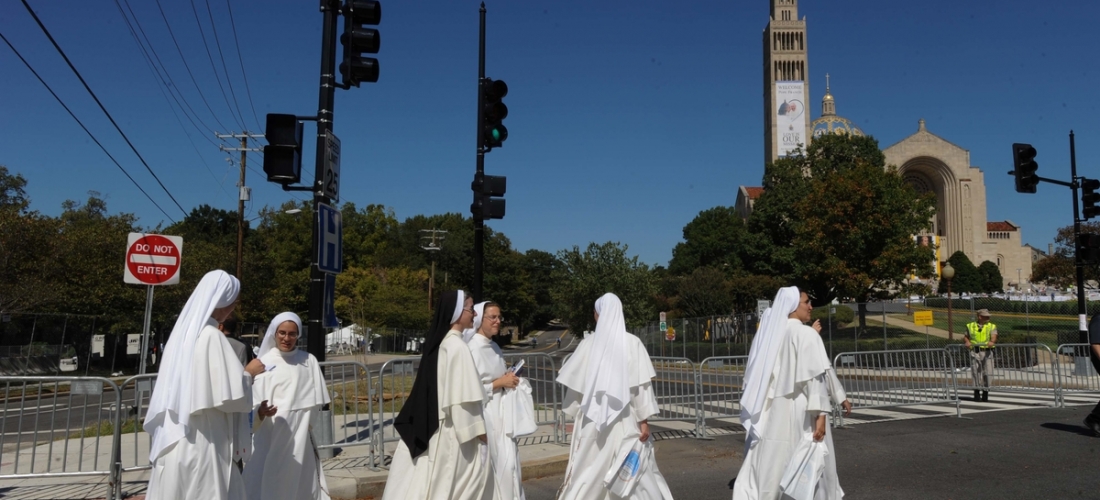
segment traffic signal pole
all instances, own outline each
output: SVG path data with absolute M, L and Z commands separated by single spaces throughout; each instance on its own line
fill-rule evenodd
M 484 176 L 484 161 L 485 149 L 483 129 L 484 110 L 483 93 L 480 88 L 485 77 L 485 53 L 486 9 L 483 1 L 480 6 L 478 78 L 477 129 L 476 177 Z M 474 245 L 473 268 L 473 282 L 471 286 L 471 293 L 475 303 L 482 301 L 483 285 L 484 249 L 484 219 L 479 215 L 474 213 Z
M 1079 343 L 1089 343 L 1087 328 L 1087 301 L 1084 276 L 1084 267 L 1081 255 L 1075 255 L 1076 284 L 1078 295 Z M 1079 210 L 1078 191 L 1079 186 L 1075 156 L 1075 138 L 1072 129 L 1069 134 L 1070 144 L 1070 156 L 1072 183 L 1071 188 L 1073 195 L 1074 225 L 1074 241 L 1076 242 L 1081 232 L 1081 219 Z M 1074 253 L 1080 253 L 1080 248 L 1076 248 Z
M 311 264 L 310 269 L 309 306 L 306 337 L 308 352 L 320 362 L 325 361 L 325 338 L 323 326 L 325 273 L 320 270 L 318 260 L 320 252 L 321 237 L 320 204 L 331 202 L 323 189 L 327 145 L 326 138 L 333 126 L 333 112 L 336 84 L 336 47 L 340 2 L 335 0 L 321 0 L 320 7 L 323 14 L 322 46 L 321 57 L 319 101 L 317 116 L 317 129 L 315 179 L 313 187 L 313 227 Z

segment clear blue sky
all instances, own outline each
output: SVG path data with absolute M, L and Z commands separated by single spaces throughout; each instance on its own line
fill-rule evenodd
M 489 1 L 488 75 L 508 82 L 508 142 L 487 156 L 486 172 L 508 177 L 508 218 L 490 224 L 510 236 L 516 248 L 550 250 L 611 240 L 626 243 L 645 263 L 666 264 L 685 224 L 703 209 L 735 203 L 737 185 L 760 185 L 763 170 L 761 33 L 768 21 L 768 0 L 563 2 Z M 799 14 L 807 17 L 813 117 L 817 117 L 828 71 L 839 111 L 886 147 L 916 131 L 918 118 L 926 119 L 929 130 L 970 151 L 972 164 L 985 171 L 989 220 L 1009 219 L 1023 226 L 1024 241 L 1044 249 L 1059 227 L 1072 223 L 1069 189 L 1045 183 L 1035 195 L 1016 194 L 1012 188 L 1010 143 L 1030 142 L 1039 150 L 1040 176 L 1069 179 L 1068 131 L 1076 130 L 1079 174 L 1098 177 L 1100 126 L 1095 85 L 1100 76 L 1094 23 L 1100 16 L 1100 3 L 1014 0 L 993 3 L 938 0 L 911 2 L 801 0 Z M 419 213 L 468 212 L 474 170 L 478 4 L 476 0 L 383 1 L 380 83 L 337 93 L 335 129 L 343 144 L 343 201 L 391 206 L 400 220 Z M 237 171 L 211 142 L 213 130 L 198 130 L 168 102 L 113 1 L 62 2 L 30 0 L 32 6 L 148 162 L 187 211 L 203 203 L 235 211 Z M 5 45 L 0 45 L 0 163 L 27 177 L 34 208 L 55 215 L 64 199 L 84 200 L 89 189 L 103 193 L 112 212 L 134 212 L 148 228 L 166 220 L 87 137 Z M 310 115 L 316 112 L 321 20 L 316 1 L 230 0 L 256 115 L 274 112 Z M 183 54 L 213 112 L 207 110 L 182 63 L 155 2 L 130 0 L 130 6 L 170 75 L 201 120 L 220 132 L 241 130 L 231 96 L 226 104 L 198 31 L 203 25 L 218 73 L 223 72 L 204 1 L 161 0 Z M 20 4 L 11 0 L 0 5 L 0 29 L 135 178 L 175 220 L 183 216 L 121 140 Z M 225 0 L 209 1 L 245 128 L 262 133 L 245 92 Z M 290 195 L 261 179 L 259 156 L 250 156 L 253 209 L 286 201 Z M 308 141 L 303 172 L 313 174 L 312 141 Z

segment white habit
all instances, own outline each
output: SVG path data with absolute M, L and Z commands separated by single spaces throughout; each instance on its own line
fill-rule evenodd
M 247 415 L 251 408 L 252 397 L 250 381 L 235 353 L 213 319 L 209 319 L 198 335 L 191 360 L 190 403 L 189 419 L 187 425 L 180 425 L 177 415 L 171 411 L 161 412 L 162 421 L 175 428 L 153 431 L 154 450 L 153 465 L 146 498 L 152 500 L 197 499 L 208 500 L 236 500 L 246 498 L 241 475 L 232 461 L 235 453 L 247 448 L 248 432 Z M 168 434 L 170 430 L 182 433 L 176 441 Z M 171 343 L 166 355 L 173 356 Z M 150 421 L 146 421 L 146 429 L 150 430 Z M 159 381 L 168 386 L 168 380 Z
M 258 416 L 254 417 L 253 454 L 244 471 L 245 488 L 250 499 L 281 500 L 329 499 L 326 482 L 311 436 L 310 422 L 330 400 L 321 370 L 314 356 L 304 351 L 282 352 L 275 347 L 259 358 L 268 370 L 256 377 L 253 388 L 253 408 L 258 408 L 261 402 L 266 400 L 277 408 L 276 415 L 260 420 Z
M 565 478 L 559 498 L 563 500 L 592 500 L 619 499 L 604 486 L 604 477 L 610 468 L 617 467 L 616 457 L 624 443 L 638 440 L 640 433 L 638 423 L 660 412 L 652 390 L 652 378 L 657 374 L 643 344 L 635 336 L 624 332 L 619 339 L 622 349 L 616 348 L 614 354 L 624 360 L 621 387 L 627 387 L 629 392 L 623 395 L 624 408 L 602 424 L 587 416 L 593 413 L 583 411 L 584 388 L 587 371 L 592 369 L 590 363 L 605 359 L 593 353 L 595 336 L 604 333 L 597 330 L 576 347 L 576 351 L 562 369 L 558 379 L 566 388 L 562 411 L 574 418 L 572 440 L 569 453 L 569 466 L 565 470 Z M 645 470 L 639 471 L 638 485 L 629 497 L 638 500 L 672 499 L 672 494 L 657 467 L 656 460 L 648 460 Z
M 490 469 L 484 444 L 478 437 L 486 433 L 482 407 L 484 393 L 470 350 L 464 342 L 460 331 L 450 330 L 440 344 L 437 363 L 438 411 L 439 427 L 430 439 L 427 451 L 414 459 L 404 441 L 399 441 L 391 463 L 383 500 L 487 500 L 491 498 Z
M 787 319 L 787 337 L 780 346 L 768 383 L 763 407 L 757 422 L 755 431 L 747 436 L 745 458 L 736 479 L 733 494 L 733 500 L 776 500 L 780 498 L 779 484 L 793 452 L 799 441 L 812 435 L 817 417 L 830 411 L 827 368 L 828 362 L 820 336 L 814 329 L 803 324 L 797 319 Z M 835 479 L 835 463 L 833 475 Z
M 484 415 L 489 455 L 493 471 L 493 498 L 497 500 L 520 500 L 525 499 L 520 468 L 518 447 L 514 439 L 506 435 L 504 423 L 504 412 L 513 410 L 505 406 L 505 389 L 493 390 L 492 382 L 505 374 L 506 368 L 499 346 L 484 335 L 476 334 L 469 339 L 468 343 L 486 395 Z

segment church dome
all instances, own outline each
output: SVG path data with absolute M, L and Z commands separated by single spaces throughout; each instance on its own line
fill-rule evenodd
M 864 136 L 863 131 L 856 126 L 849 120 L 836 114 L 835 109 L 835 101 L 828 83 L 829 75 L 826 75 L 827 79 L 827 86 L 825 95 L 822 100 L 822 116 L 811 123 L 812 133 L 812 137 L 817 137 L 829 134 L 857 136 Z

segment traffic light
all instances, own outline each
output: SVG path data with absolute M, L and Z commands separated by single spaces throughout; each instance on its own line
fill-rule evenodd
M 1078 265 L 1091 265 L 1100 264 L 1100 235 L 1087 233 L 1077 235 L 1076 248 L 1076 257 Z
M 1037 155 L 1035 148 L 1028 144 L 1015 143 L 1012 145 L 1015 182 L 1015 188 L 1018 193 L 1035 193 L 1039 179 L 1036 173 L 1038 166 L 1034 159 Z
M 345 26 L 340 41 L 343 46 L 343 60 L 339 67 L 345 86 L 353 85 L 357 87 L 363 82 L 376 83 L 379 76 L 379 64 L 377 59 L 370 57 L 363 57 L 363 54 L 377 54 L 380 47 L 380 35 L 378 30 L 366 26 L 379 25 L 381 17 L 381 7 L 379 2 L 372 0 L 348 0 L 344 5 Z
M 301 162 L 303 135 L 303 126 L 295 115 L 285 114 L 266 114 L 265 137 L 268 143 L 263 149 L 263 169 L 267 176 L 268 181 L 285 185 L 299 183 L 301 175 Z
M 504 219 L 506 206 L 506 200 L 502 199 L 506 191 L 506 177 L 486 175 L 478 173 L 470 188 L 474 191 L 474 201 L 470 208 L 475 219 Z
M 1100 202 L 1100 193 L 1096 193 L 1100 186 L 1100 180 L 1094 179 L 1088 179 L 1082 178 L 1081 183 L 1082 195 L 1081 199 L 1083 204 L 1082 213 L 1084 221 L 1100 215 L 1100 207 L 1097 207 L 1097 203 Z
M 489 78 L 482 78 L 480 85 L 483 109 L 482 118 L 482 125 L 483 143 L 487 152 L 495 147 L 501 147 L 508 136 L 508 131 L 501 122 L 508 116 L 508 108 L 501 100 L 508 94 L 508 88 L 505 82 L 501 80 L 493 80 Z

